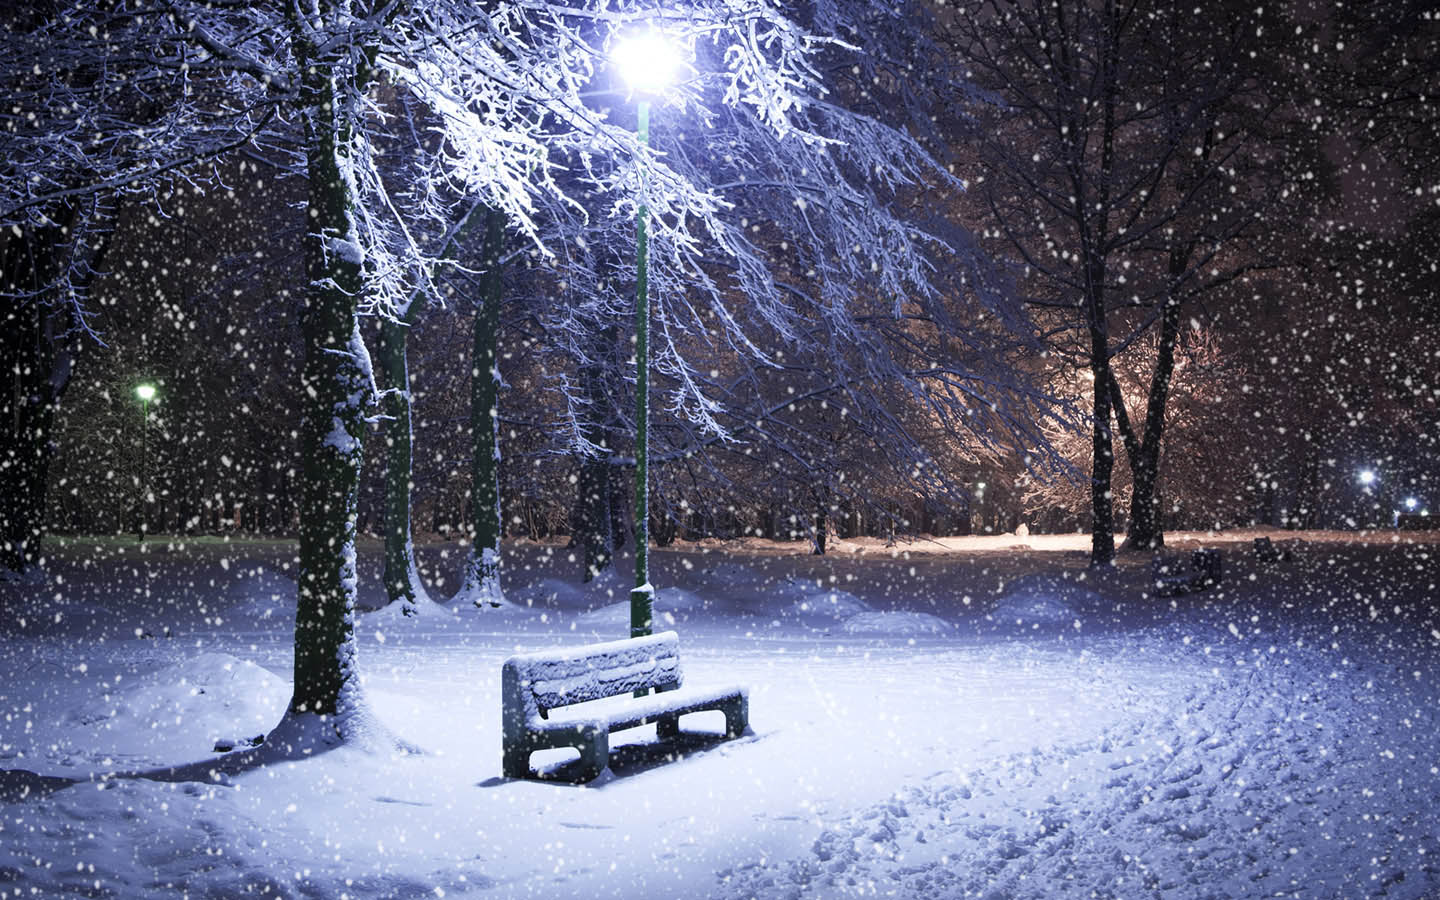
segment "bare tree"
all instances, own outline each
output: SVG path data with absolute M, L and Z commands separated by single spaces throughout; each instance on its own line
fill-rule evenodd
M 1277 151 L 1266 147 L 1289 88 L 1262 60 L 1271 36 L 1282 31 L 1278 12 L 1246 7 L 1220 24 L 1211 11 L 1179 3 L 1121 0 L 1076 5 L 1024 0 L 965 3 L 938 23 L 986 96 L 971 106 L 978 127 L 969 131 L 979 154 L 976 192 L 982 199 L 987 235 L 1015 257 L 1022 290 L 1033 305 L 1077 326 L 1079 340 L 1056 346 L 1088 368 L 1091 430 L 1090 515 L 1093 565 L 1109 565 L 1115 552 L 1112 483 L 1114 460 L 1113 420 L 1119 414 L 1135 484 L 1131 517 L 1131 543 L 1149 548 L 1163 542 L 1156 495 L 1167 406 L 1172 389 L 1175 349 L 1188 302 L 1255 269 L 1257 255 L 1237 248 L 1261 227 L 1256 215 L 1285 194 L 1285 172 Z M 1111 363 L 1152 327 L 1159 331 L 1142 424 L 1133 428 L 1118 399 Z

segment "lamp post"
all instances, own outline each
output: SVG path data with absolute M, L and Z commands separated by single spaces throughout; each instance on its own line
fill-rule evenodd
M 648 562 L 649 525 L 648 456 L 649 405 L 648 400 L 648 211 L 643 196 L 637 205 L 636 221 L 637 255 L 636 307 L 635 490 L 634 536 L 635 550 L 635 585 L 630 594 L 630 637 L 638 637 L 652 634 L 654 588 L 649 579 Z M 661 94 L 672 81 L 677 63 L 676 50 L 663 34 L 648 30 L 622 38 L 613 49 L 613 57 L 623 77 L 637 98 L 637 137 L 641 146 L 648 146 L 650 100 Z
M 145 514 L 148 490 L 148 454 L 147 449 L 148 427 L 148 408 L 156 393 L 155 385 L 148 383 L 142 383 L 136 387 L 136 394 L 142 404 L 142 415 L 140 496 L 138 509 L 137 540 L 144 543 L 147 518 Z

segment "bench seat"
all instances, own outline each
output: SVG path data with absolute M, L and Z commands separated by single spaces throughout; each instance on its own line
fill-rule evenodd
M 660 692 L 641 698 L 627 697 L 595 701 L 584 706 L 570 707 L 552 711 L 548 717 L 526 723 L 536 732 L 562 731 L 589 724 L 604 728 L 610 732 L 625 730 L 695 712 L 722 710 L 726 704 L 746 695 L 748 689 L 738 686 L 683 688 Z

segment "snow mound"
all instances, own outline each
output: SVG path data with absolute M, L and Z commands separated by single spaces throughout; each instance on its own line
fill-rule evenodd
M 6 567 L 0 566 L 0 585 L 14 585 L 28 587 L 42 587 L 46 585 L 47 580 L 44 570 L 35 565 L 20 572 L 17 572 Z
M 871 606 L 854 594 L 843 590 L 814 591 L 812 585 L 812 590 L 789 605 L 788 612 L 793 615 L 802 616 L 820 616 L 838 621 L 848 619 L 862 613 L 869 613 L 874 611 Z
M 525 592 L 531 601 L 531 605 L 573 610 L 590 611 L 621 601 L 628 601 L 630 591 L 633 587 L 633 573 L 627 570 L 623 575 L 612 567 L 600 573 L 586 584 L 560 578 L 546 578 Z M 521 597 L 522 605 L 526 598 Z
M 703 574 L 707 582 L 719 586 L 727 585 L 734 586 L 757 586 L 766 583 L 769 579 L 764 575 L 747 566 L 732 562 L 723 562 L 703 570 Z
M 293 622 L 296 613 L 298 589 L 296 581 L 264 566 L 257 566 L 253 569 L 242 571 L 237 579 L 228 585 L 225 592 L 230 617 L 243 621 L 256 622 Z
M 456 610 L 448 606 L 439 604 L 427 598 L 418 598 L 414 608 L 417 612 L 417 616 L 407 617 L 403 612 L 405 604 L 398 602 L 391 602 L 374 610 L 361 610 L 367 623 L 372 624 L 387 623 L 401 625 L 407 622 L 436 619 L 447 620 L 455 618 Z
M 195 754 L 208 754 L 218 739 L 262 734 L 278 721 L 290 698 L 290 684 L 260 666 L 225 653 L 211 652 L 171 665 L 129 681 L 117 677 L 114 683 L 101 683 L 111 690 L 88 700 L 66 714 L 64 722 L 110 732 L 98 742 L 122 752 L 134 752 L 161 746 Z
M 1101 596 L 1073 581 L 1049 574 L 1036 574 L 1022 577 L 1011 584 L 999 600 L 991 616 L 996 620 L 1024 624 L 1069 624 L 1076 619 L 1079 611 L 1098 608 L 1102 603 Z
M 953 627 L 946 621 L 928 613 L 903 611 L 871 611 L 859 613 L 846 619 L 841 626 L 841 631 L 847 634 L 870 635 L 930 635 L 951 633 Z
M 652 609 L 653 620 L 657 627 L 667 627 L 689 618 L 688 614 L 706 608 L 706 601 L 699 595 L 679 587 L 670 587 L 657 590 Z M 630 603 L 628 597 L 623 600 L 585 613 L 578 617 L 578 623 L 587 627 L 620 626 L 628 628 L 630 621 Z

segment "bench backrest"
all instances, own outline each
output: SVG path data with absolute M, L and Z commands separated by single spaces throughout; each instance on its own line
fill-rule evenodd
M 649 636 L 580 646 L 532 652 L 513 656 L 504 663 L 502 670 L 502 701 L 506 717 L 544 715 L 548 710 L 592 700 L 625 694 L 641 689 L 673 689 L 682 682 L 678 636 L 674 630 Z

